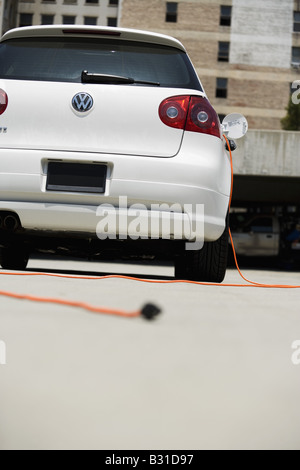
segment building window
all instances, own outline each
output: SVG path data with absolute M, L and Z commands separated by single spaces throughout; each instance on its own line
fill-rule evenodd
M 229 47 L 230 43 L 228 42 L 219 42 L 218 51 L 218 61 L 222 61 L 227 62 L 229 61 Z
M 84 19 L 84 24 L 87 25 L 97 25 L 97 17 L 93 17 L 85 16 Z
M 300 47 L 292 47 L 292 64 L 299 65 L 300 63 Z
M 232 8 L 231 6 L 227 6 L 221 5 L 220 8 L 220 25 L 223 26 L 230 26 L 231 24 L 231 12 Z
M 293 31 L 296 32 L 300 32 L 300 12 L 298 11 L 294 11 L 294 22 Z
M 117 18 L 113 17 L 108 17 L 107 20 L 107 26 L 109 26 L 116 27 L 117 25 Z
M 64 0 L 63 3 L 66 4 L 70 5 L 71 4 L 77 4 L 77 0 Z
M 99 0 L 86 0 L 86 4 L 98 4 L 99 2 Z
M 44 25 L 49 25 L 54 23 L 54 15 L 47 15 L 43 14 L 42 16 L 41 14 L 41 24 Z
M 63 24 L 75 24 L 76 17 L 74 16 L 67 15 L 63 15 Z
M 33 14 L 26 13 L 22 13 L 20 14 L 19 25 L 20 27 L 29 26 L 31 26 L 33 23 Z
M 119 0 L 109 0 L 109 6 L 118 6 L 119 2 Z
M 217 78 L 216 81 L 216 98 L 227 98 L 227 93 L 228 79 L 226 78 Z
M 176 2 L 166 2 L 166 16 L 165 21 L 168 22 L 177 22 L 177 17 L 178 3 Z
M 42 3 L 56 3 L 56 0 L 42 0 Z

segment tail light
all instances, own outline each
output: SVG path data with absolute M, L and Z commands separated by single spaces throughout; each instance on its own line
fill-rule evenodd
M 4 90 L 0 89 L 0 115 L 3 114 L 7 107 L 8 103 L 8 99 L 7 95 Z
M 159 116 L 163 123 L 171 127 L 174 127 L 180 129 L 184 129 L 186 121 L 187 113 L 189 105 L 190 96 L 177 96 L 165 99 L 160 105 L 159 110 Z
M 176 96 L 165 99 L 160 105 L 159 110 L 159 115 L 162 122 L 168 126 L 188 131 L 209 134 L 221 138 L 220 123 L 217 114 L 206 98 L 198 96 Z

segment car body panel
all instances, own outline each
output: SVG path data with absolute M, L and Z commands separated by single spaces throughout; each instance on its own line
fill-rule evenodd
M 224 213 L 227 211 L 230 191 L 230 167 L 228 158 L 223 156 L 223 148 L 221 140 L 209 135 L 204 135 L 201 151 L 197 151 L 194 140 L 196 136 L 192 133 L 185 133 L 185 144 L 174 158 L 156 158 L 131 156 L 129 160 L 122 155 L 54 151 L 21 149 L 0 149 L 0 211 L 10 208 L 18 214 L 25 229 L 41 228 L 41 218 L 35 212 L 41 202 L 44 211 L 50 210 L 50 205 L 65 205 L 92 206 L 94 213 L 100 204 L 112 204 L 117 206 L 119 195 L 127 195 L 128 206 L 140 202 L 150 209 L 152 204 L 168 204 L 171 208 L 172 204 L 192 205 L 192 213 L 196 212 L 197 204 L 205 204 L 205 240 L 216 240 L 223 232 L 225 225 Z M 108 171 L 105 191 L 104 195 L 46 190 L 47 166 L 50 161 L 91 163 L 95 161 L 107 165 Z M 32 212 L 31 218 L 24 219 L 18 203 L 30 205 Z M 85 231 L 85 223 L 79 218 L 74 221 L 72 230 Z M 49 218 L 49 226 L 45 221 L 44 230 L 53 229 Z M 61 220 L 62 230 L 65 222 Z M 61 219 L 57 218 L 55 225 Z
M 160 157 L 171 157 L 177 154 L 180 148 L 183 135 L 183 130 L 171 128 L 163 124 L 158 115 L 159 104 L 166 98 L 179 94 L 177 89 L 149 88 L 146 94 L 144 87 L 135 87 L 124 85 L 111 85 L 43 82 L 37 81 L 0 80 L 0 88 L 5 90 L 9 98 L 9 105 L 5 113 L 0 118 L 1 125 L 7 129 L 7 133 L 0 135 L 0 148 L 41 149 L 47 150 L 76 151 Z M 72 106 L 72 99 L 78 93 L 87 93 L 92 97 L 94 104 L 89 112 L 76 112 Z M 181 90 L 181 94 L 191 95 L 191 90 Z M 113 124 L 108 126 L 108 122 Z

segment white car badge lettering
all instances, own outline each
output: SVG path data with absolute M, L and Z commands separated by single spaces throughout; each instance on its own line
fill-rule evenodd
M 78 93 L 73 97 L 72 101 L 72 105 L 75 111 L 80 112 L 86 112 L 90 110 L 92 108 L 93 104 L 93 99 L 88 93 L 80 92 L 82 93 Z

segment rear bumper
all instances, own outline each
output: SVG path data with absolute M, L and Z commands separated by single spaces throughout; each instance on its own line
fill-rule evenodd
M 181 212 L 178 203 L 169 204 L 152 204 L 148 210 L 145 205 L 137 204 L 127 207 L 124 203 L 125 197 L 120 197 L 120 204 L 103 203 L 98 206 L 67 204 L 56 204 L 32 202 L 0 201 L 0 217 L 2 212 L 13 212 L 19 217 L 22 228 L 28 231 L 43 232 L 55 232 L 80 233 L 84 236 L 96 236 L 101 239 L 108 238 L 112 239 L 119 238 L 124 239 L 128 237 L 133 239 L 141 237 L 154 239 L 158 238 L 196 241 L 213 241 L 220 237 L 224 230 L 225 225 L 222 211 L 211 213 L 208 208 L 228 205 L 228 198 L 209 192 L 209 199 L 205 191 L 206 204 L 184 205 Z
M 179 154 L 173 158 L 157 158 L 87 153 L 46 151 L 42 150 L 0 149 L 0 211 L 10 211 L 18 214 L 23 230 L 39 232 L 66 232 L 98 237 L 139 237 L 193 240 L 202 238 L 206 241 L 214 241 L 222 235 L 225 225 L 225 220 L 228 209 L 230 186 L 230 165 L 223 151 L 222 141 L 207 135 L 210 140 L 207 149 L 203 148 L 200 155 L 193 150 Z M 108 168 L 105 192 L 101 194 L 94 194 L 53 191 L 46 191 L 47 171 L 47 162 L 56 160 L 72 162 L 102 162 Z M 196 147 L 191 141 L 191 150 Z

